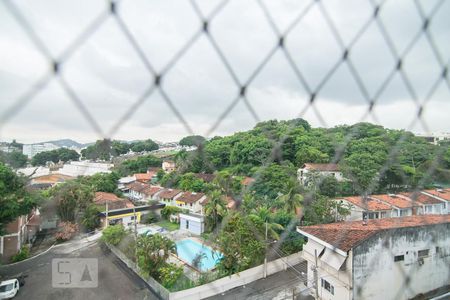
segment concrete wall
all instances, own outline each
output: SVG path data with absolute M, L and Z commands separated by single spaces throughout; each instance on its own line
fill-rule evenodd
M 352 263 L 351 254 L 346 259 L 342 255 L 343 266 L 338 270 L 329 265 L 325 261 L 321 260 L 324 256 L 325 251 L 331 251 L 311 239 L 309 239 L 307 243 L 303 248 L 303 258 L 307 260 L 307 285 L 313 292 L 315 280 L 314 276 L 315 258 L 314 250 L 317 249 L 317 270 L 318 278 L 317 282 L 319 295 L 322 299 L 332 300 L 337 299 L 351 299 L 351 289 L 352 279 L 350 269 L 351 271 Z M 334 294 L 332 294 L 321 286 L 321 280 L 322 278 L 328 281 L 333 286 Z M 341 254 L 334 253 L 337 258 Z
M 425 293 L 448 284 L 450 280 L 450 224 L 441 224 L 437 225 L 412 228 L 404 228 L 382 232 L 358 246 L 353 251 L 354 275 L 354 299 L 409 299 L 421 293 Z M 429 249 L 429 254 L 421 260 L 418 256 L 418 251 Z M 395 262 L 393 256 L 404 255 L 404 260 Z M 410 279 L 409 285 L 405 285 L 407 275 Z
M 157 292 L 162 299 L 169 300 L 197 300 L 218 295 L 233 288 L 248 284 L 259 279 L 263 278 L 264 266 L 262 265 L 252 268 L 231 276 L 222 278 L 207 284 L 186 290 L 171 293 L 160 284 L 151 278 L 145 279 L 140 275 L 140 271 L 136 264 L 127 258 L 122 252 L 112 245 L 108 245 L 112 252 L 128 266 L 132 270 L 145 281 L 150 289 Z M 278 259 L 267 264 L 267 276 L 285 270 L 290 266 L 296 265 L 302 261 L 302 251 L 283 258 Z
M 261 265 L 230 276 L 222 278 L 210 283 L 194 288 L 172 293 L 170 293 L 170 300 L 177 300 L 181 299 L 186 300 L 193 300 L 202 299 L 216 295 L 218 295 L 233 288 L 248 284 L 259 279 L 263 278 L 264 266 Z M 289 265 L 296 265 L 302 261 L 302 253 L 300 252 L 268 263 L 267 270 L 267 276 L 287 269 Z

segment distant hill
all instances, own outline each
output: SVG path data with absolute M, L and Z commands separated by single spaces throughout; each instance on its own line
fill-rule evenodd
M 49 141 L 45 143 L 50 143 L 60 147 L 65 147 L 72 148 L 70 147 L 80 148 L 84 148 L 94 143 L 92 143 L 82 144 L 70 139 L 61 139 L 59 140 Z

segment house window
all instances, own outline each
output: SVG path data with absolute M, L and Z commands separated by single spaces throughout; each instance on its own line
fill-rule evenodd
M 194 204 L 190 203 L 190 207 L 194 206 L 192 205 Z
M 133 220 L 136 218 L 133 216 L 131 216 L 130 219 Z
M 396 255 L 398 256 L 394 256 L 394 262 L 403 261 L 404 261 L 404 255 Z
M 425 205 L 425 212 L 428 213 L 432 212 L 432 206 L 431 205 L 427 205 L 426 207 Z
M 435 250 L 436 254 L 439 254 L 440 252 L 440 247 L 438 246 L 436 246 Z
M 387 213 L 385 212 L 381 212 L 381 218 L 386 218 L 387 217 Z
M 323 288 L 329 292 L 333 295 L 334 295 L 334 286 L 332 285 L 326 280 L 322 278 L 321 279 L 321 284 L 322 288 Z
M 186 229 L 189 229 L 189 220 L 186 220 Z
M 429 255 L 429 249 L 425 249 L 423 250 L 419 250 L 418 252 L 418 256 L 419 258 L 428 257 Z
M 400 216 L 407 216 L 408 214 L 408 210 L 406 209 L 402 210 L 400 210 Z

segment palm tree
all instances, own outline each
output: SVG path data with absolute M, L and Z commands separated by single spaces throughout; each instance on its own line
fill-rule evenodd
M 222 194 L 218 191 L 214 191 L 210 193 L 208 201 L 206 205 L 205 206 L 205 214 L 207 218 L 207 224 L 209 228 L 211 231 L 216 228 L 217 225 L 220 221 L 225 215 L 226 211 L 226 206 L 225 202 L 222 198 Z
M 279 236 L 278 231 L 282 231 L 284 228 L 283 226 L 275 222 L 273 222 L 273 219 L 271 211 L 266 207 L 258 207 L 260 208 L 254 210 L 249 216 L 250 220 L 257 224 L 263 224 L 261 223 L 267 224 L 267 230 L 268 236 L 275 239 L 279 239 Z
M 284 207 L 288 213 L 293 212 L 298 216 L 299 214 L 297 210 L 302 207 L 303 203 L 303 196 L 297 192 L 297 187 L 295 183 L 291 181 L 287 184 L 288 192 L 285 194 L 280 196 L 279 199 L 283 204 L 284 202 Z

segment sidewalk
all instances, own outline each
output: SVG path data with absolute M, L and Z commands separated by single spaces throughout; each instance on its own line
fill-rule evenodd
M 294 269 L 290 268 L 286 271 L 276 273 L 264 279 L 257 280 L 248 285 L 233 289 L 224 293 L 224 294 L 208 298 L 206 299 L 215 300 L 223 299 L 227 300 L 248 299 L 252 300 L 267 299 L 283 300 L 286 299 L 302 299 L 313 300 L 314 298 L 309 295 L 309 290 L 303 283 L 306 273 L 306 263 L 303 262 L 294 266 Z M 301 275 L 303 271 L 305 275 Z M 295 298 L 293 295 L 294 292 Z

